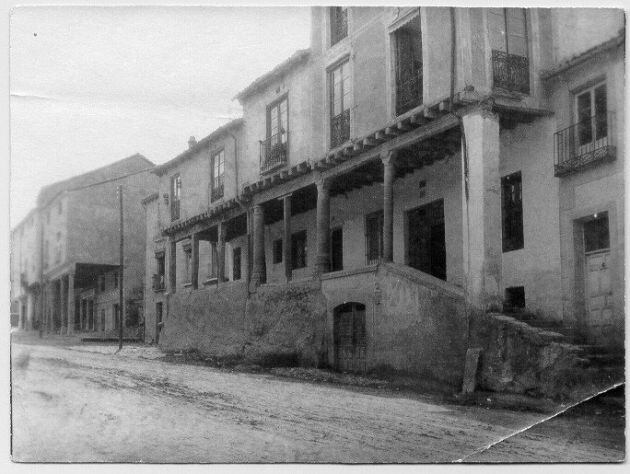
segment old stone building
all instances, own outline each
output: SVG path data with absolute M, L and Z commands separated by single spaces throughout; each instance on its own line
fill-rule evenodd
M 154 165 L 141 155 L 134 155 L 93 171 L 44 187 L 38 195 L 37 206 L 12 232 L 12 300 L 19 301 L 21 327 L 30 329 L 39 326 L 46 332 L 68 334 L 81 331 L 90 332 L 99 331 L 103 334 L 118 327 L 118 287 L 120 283 L 119 248 L 119 204 L 116 187 L 123 186 L 125 244 L 123 289 L 125 299 L 126 319 L 132 326 L 137 324 L 142 316 L 145 242 L 144 216 L 141 201 L 157 184 L 157 179 L 150 172 Z
M 287 361 L 358 371 L 382 369 L 428 376 L 454 386 L 462 382 L 467 349 L 482 348 L 478 380 L 485 388 L 556 395 L 568 388 L 570 373 L 591 356 L 584 348 L 603 345 L 610 351 L 623 346 L 623 110 L 624 12 L 605 10 L 313 7 L 310 49 L 300 51 L 238 93 L 244 117 L 225 125 L 154 171 L 161 178 L 158 190 L 143 201 L 147 214 L 146 338 L 172 349 L 196 349 L 221 357 L 244 357 L 264 363 Z

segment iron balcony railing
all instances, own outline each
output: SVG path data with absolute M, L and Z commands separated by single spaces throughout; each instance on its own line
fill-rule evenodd
M 279 167 L 286 165 L 288 158 L 288 132 L 284 131 L 271 136 L 260 142 L 260 172 L 264 174 Z
M 611 161 L 617 157 L 613 140 L 614 135 L 613 130 L 615 124 L 613 112 L 607 114 L 600 114 L 572 125 L 554 134 L 554 149 L 555 159 L 554 174 L 558 177 L 572 173 L 586 167 L 602 162 Z
M 423 84 L 422 69 L 420 68 L 410 77 L 403 81 L 397 81 L 396 88 L 396 110 L 398 116 L 418 106 L 422 103 L 422 96 Z
M 163 274 L 153 274 L 152 277 L 152 289 L 155 291 L 160 291 L 165 289 L 165 279 Z
M 492 50 L 492 57 L 493 79 L 494 86 L 500 88 L 511 91 L 515 91 L 528 94 L 530 89 L 529 80 L 529 61 L 527 57 L 507 53 L 497 50 Z
M 346 109 L 341 113 L 331 118 L 331 149 L 339 146 L 349 140 L 350 136 L 350 109 Z
M 223 175 L 213 179 L 210 190 L 211 202 L 213 202 L 223 197 L 224 195 L 224 182 Z

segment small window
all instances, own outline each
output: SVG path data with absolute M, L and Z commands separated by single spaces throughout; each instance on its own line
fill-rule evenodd
M 330 30 L 331 46 L 337 43 L 347 36 L 348 32 L 348 12 L 347 7 L 330 7 Z
M 233 265 L 233 279 L 234 281 L 242 279 L 241 278 L 241 249 L 242 248 L 238 247 L 233 249 L 233 257 L 232 261 Z
M 301 231 L 292 235 L 292 245 L 291 249 L 292 267 L 293 269 L 297 269 L 306 267 L 307 255 L 307 236 L 306 231 Z
M 502 223 L 503 245 L 503 251 L 506 252 L 523 248 L 524 244 L 523 229 L 522 187 L 521 172 L 512 174 L 501 178 L 502 200 Z
M 212 180 L 211 181 L 211 201 L 218 200 L 224 196 L 224 182 L 225 160 L 225 154 L 223 149 L 213 155 L 211 159 Z
M 585 222 L 583 227 L 585 252 L 594 252 L 609 249 L 610 245 L 609 228 L 608 216 L 607 213 L 601 213 L 592 219 Z
M 208 264 L 208 279 L 212 279 L 217 278 L 218 272 L 218 251 L 216 242 L 210 242 L 210 251 L 211 255 Z
M 509 312 L 514 312 L 525 308 L 525 291 L 523 286 L 519 286 L 517 287 L 510 287 L 505 289 L 504 311 Z
M 282 239 L 277 239 L 273 241 L 273 264 L 278 264 L 282 262 L 283 260 L 283 250 Z
M 177 174 L 171 177 L 171 181 L 170 200 L 171 220 L 175 220 L 179 219 L 180 215 L 181 186 L 181 178 L 179 174 Z
M 607 108 L 607 95 L 606 84 L 604 83 L 583 91 L 576 96 L 576 118 L 578 125 L 578 135 L 579 145 L 582 146 L 596 142 L 606 137 L 608 131 Z

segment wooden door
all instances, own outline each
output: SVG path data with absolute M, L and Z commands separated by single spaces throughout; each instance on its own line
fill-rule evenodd
M 359 303 L 347 303 L 337 308 L 335 312 L 334 327 L 335 363 L 336 369 L 343 372 L 364 372 L 366 361 L 366 347 L 365 306 Z
M 443 200 L 438 200 L 407 212 L 408 231 L 407 235 L 408 265 L 414 268 L 444 280 L 446 279 L 446 257 Z

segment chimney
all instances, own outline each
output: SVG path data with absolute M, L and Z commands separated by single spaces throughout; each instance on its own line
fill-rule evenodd
M 191 136 L 188 141 L 189 148 L 192 148 L 197 145 L 197 141 L 195 137 L 193 136 Z

